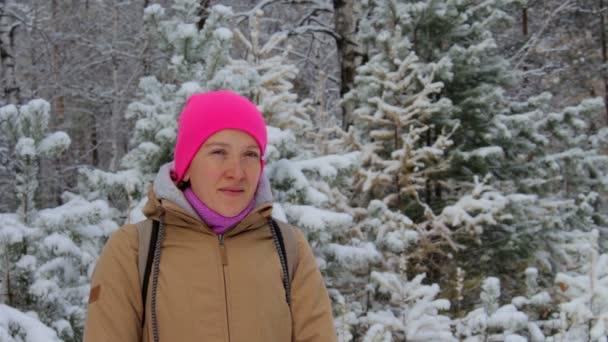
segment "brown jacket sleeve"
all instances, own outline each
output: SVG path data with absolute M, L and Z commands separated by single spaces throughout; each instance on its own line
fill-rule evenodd
M 318 267 L 310 246 L 299 229 L 295 229 L 298 248 L 298 262 L 291 289 L 292 298 L 293 338 L 293 342 L 332 342 L 337 340 L 332 313 L 331 303 L 321 274 Z
M 84 333 L 84 342 L 113 342 L 117 341 L 132 342 L 138 342 L 141 338 L 141 327 L 142 303 L 137 262 L 137 231 L 134 225 L 126 225 L 113 233 L 104 247 L 95 267 L 92 277 L 91 288 Z

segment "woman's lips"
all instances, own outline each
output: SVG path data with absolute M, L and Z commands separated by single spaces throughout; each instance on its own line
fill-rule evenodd
M 232 188 L 223 188 L 219 190 L 224 194 L 228 196 L 238 196 L 244 193 L 244 190 L 240 189 Z

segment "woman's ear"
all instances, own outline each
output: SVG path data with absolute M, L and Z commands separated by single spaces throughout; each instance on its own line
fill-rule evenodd
M 189 172 L 186 172 L 182 178 L 176 185 L 179 189 L 183 191 L 184 190 L 190 186 L 190 177 Z

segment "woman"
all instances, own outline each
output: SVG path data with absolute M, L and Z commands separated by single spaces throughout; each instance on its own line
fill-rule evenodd
M 297 258 L 290 286 L 284 286 L 285 262 L 277 251 L 277 244 L 271 228 L 271 193 L 268 181 L 263 174 L 267 134 L 264 119 L 255 106 L 245 98 L 227 90 L 192 95 L 180 115 L 174 162 L 161 167 L 150 191 L 144 214 L 150 219 L 158 222 L 158 235 L 149 285 L 143 287 L 148 294 L 143 305 L 138 262 L 138 231 L 136 225 L 126 225 L 112 234 L 101 254 L 93 274 L 84 338 L 86 342 L 107 341 L 336 341 L 328 294 L 309 245 L 300 231 L 295 229 L 295 245 Z

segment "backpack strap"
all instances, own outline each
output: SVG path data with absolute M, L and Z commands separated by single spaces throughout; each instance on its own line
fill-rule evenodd
M 147 219 L 143 221 L 136 223 L 138 234 L 138 242 L 139 246 L 138 253 L 138 262 L 140 285 L 142 297 L 143 309 L 141 324 L 143 328 L 145 320 L 145 312 L 148 286 L 154 253 L 154 247 L 157 240 L 159 228 L 159 221 Z
M 280 262 L 283 272 L 283 283 L 285 290 L 287 304 L 291 306 L 291 285 L 295 274 L 297 263 L 297 243 L 294 228 L 287 224 L 273 219 L 269 220 L 271 231 L 279 257 Z
M 272 219 L 272 220 L 278 227 L 281 233 L 282 238 L 285 249 L 285 253 L 290 283 L 293 282 L 298 263 L 298 252 L 296 236 L 295 231 L 296 228 L 284 222 L 278 220 Z

